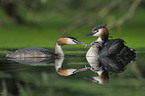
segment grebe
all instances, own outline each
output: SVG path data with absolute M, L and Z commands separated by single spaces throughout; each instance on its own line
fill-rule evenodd
M 108 40 L 109 32 L 106 26 L 106 24 L 100 24 L 102 25 L 98 25 L 91 30 L 93 31 L 85 35 L 88 36 L 97 36 L 98 38 L 97 40 L 91 43 L 91 45 L 93 45 L 90 49 L 95 46 L 94 45 L 94 43 L 97 48 L 98 46 L 102 48 L 95 49 L 93 50 L 89 50 L 86 56 L 92 56 L 100 54 L 98 55 L 101 56 L 117 56 L 126 57 L 131 59 L 135 57 L 136 55 L 135 50 L 128 47 L 124 44 L 124 40 L 120 39 L 114 39 Z M 95 53 L 98 52 L 98 54 Z
M 16 58 L 23 57 L 48 57 L 57 56 L 61 57 L 64 56 L 64 53 L 61 47 L 61 46 L 66 45 L 70 45 L 77 44 L 86 45 L 86 43 L 78 41 L 78 40 L 73 37 L 67 36 L 68 37 L 64 37 L 57 40 L 55 46 L 55 53 L 47 49 L 42 48 L 32 47 L 20 49 L 6 55 L 6 57 Z

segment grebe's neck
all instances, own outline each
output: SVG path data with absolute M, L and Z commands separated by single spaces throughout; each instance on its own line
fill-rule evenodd
M 102 28 L 101 30 L 101 34 L 99 35 L 97 40 L 95 41 L 102 42 L 100 43 L 105 42 L 108 40 L 109 32 L 107 28 Z
M 99 48 L 95 47 L 96 46 L 91 46 L 86 55 L 87 56 L 91 56 L 89 57 L 93 56 L 98 57 L 99 56 L 98 53 L 99 52 Z
M 99 48 L 96 46 L 91 46 L 86 55 L 87 56 L 95 56 L 97 59 L 99 57 L 98 53 L 99 55 Z M 103 43 L 104 42 L 100 36 L 95 42 L 99 42 Z
M 101 37 L 97 37 L 99 38 L 95 41 L 98 42 L 104 43 L 105 42 Z
M 55 48 L 55 55 L 56 53 L 59 57 L 63 57 L 64 55 L 64 53 L 61 47 L 62 46 L 57 44 L 59 43 L 56 43 Z

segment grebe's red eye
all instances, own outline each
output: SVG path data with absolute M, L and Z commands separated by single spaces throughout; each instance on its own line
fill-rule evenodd
M 93 31 L 96 32 L 98 32 L 98 30 Z
M 72 42 L 73 40 L 76 44 L 77 41 L 73 39 Z

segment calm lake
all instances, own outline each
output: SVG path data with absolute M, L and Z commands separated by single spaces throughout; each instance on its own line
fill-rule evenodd
M 85 50 L 80 50 L 78 51 L 74 50 L 70 52 L 71 51 L 66 51 L 67 55 L 63 58 L 21 58 L 17 59 L 7 58 L 5 56 L 1 56 L 0 59 L 0 95 L 3 96 L 145 96 L 145 60 L 145 52 L 143 48 L 142 50 L 138 50 L 136 55 L 136 59 L 133 60 L 129 60 L 120 58 L 107 58 L 99 59 L 98 58 L 96 62 L 90 62 L 89 60 L 95 59 L 93 58 L 86 58 L 85 55 Z

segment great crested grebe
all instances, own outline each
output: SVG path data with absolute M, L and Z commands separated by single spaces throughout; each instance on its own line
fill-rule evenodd
M 135 50 L 128 47 L 124 44 L 124 40 L 120 39 L 114 39 L 108 40 L 109 32 L 106 26 L 106 24 L 100 24 L 102 25 L 98 25 L 91 30 L 93 31 L 85 35 L 88 36 L 97 36 L 98 38 L 98 39 L 90 44 L 91 46 L 91 47 L 87 53 L 86 56 L 95 56 L 99 54 L 99 56 L 118 56 L 130 58 L 130 59 L 135 58 L 136 55 Z M 97 47 L 95 50 L 95 46 Z M 98 54 L 95 53 L 98 52 Z M 102 48 L 97 48 L 100 47 Z
M 81 42 L 79 41 L 73 37 L 67 36 L 68 37 L 64 37 L 57 40 L 55 46 L 55 53 L 47 49 L 35 47 L 32 47 L 20 49 L 6 55 L 6 57 L 16 58 L 21 57 L 47 57 L 56 56 L 60 56 L 60 57 L 64 56 L 63 50 L 62 50 L 61 46 L 66 45 L 70 45 L 77 44 L 86 45 L 86 44 L 85 42 Z

